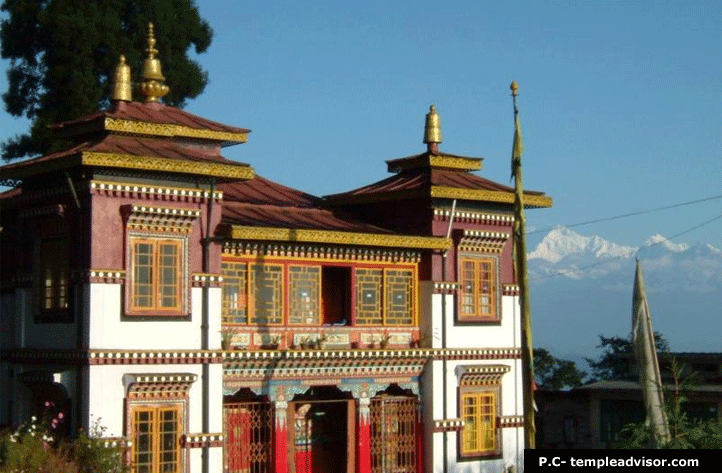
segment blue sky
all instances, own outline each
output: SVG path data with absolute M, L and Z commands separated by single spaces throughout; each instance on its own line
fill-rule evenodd
M 530 212 L 530 224 L 535 227 L 573 223 L 722 194 L 722 7 L 720 2 L 640 2 L 618 1 L 579 2 L 379 1 L 358 2 L 198 2 L 201 14 L 216 31 L 210 51 L 197 58 L 209 72 L 210 83 L 203 95 L 188 105 L 188 111 L 219 121 L 252 129 L 248 143 L 224 150 L 226 157 L 250 163 L 260 175 L 317 195 L 341 192 L 387 177 L 384 161 L 421 152 L 424 116 L 432 102 L 441 115 L 444 136 L 441 151 L 485 158 L 482 176 L 508 184 L 513 123 L 509 83 L 515 79 L 520 85 L 519 103 L 525 145 L 524 166 L 525 186 L 547 192 L 555 201 L 553 209 Z M 637 245 L 653 234 L 673 235 L 722 213 L 722 199 L 706 203 L 577 229 L 624 244 Z M 701 240 L 722 248 L 722 219 L 674 240 L 691 243 Z M 0 140 L 26 129 L 27 123 L 0 113 Z M 0 90 L 6 90 L 5 77 L 0 78 Z

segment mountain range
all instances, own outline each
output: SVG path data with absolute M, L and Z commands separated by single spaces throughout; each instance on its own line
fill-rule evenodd
M 652 236 L 639 247 L 620 245 L 597 236 L 586 236 L 564 227 L 556 227 L 545 235 L 528 255 L 529 276 L 531 288 L 534 346 L 546 349 L 559 358 L 574 360 L 583 367 L 582 357 L 596 358 L 600 355 L 598 335 L 627 337 L 631 330 L 631 307 L 636 257 L 640 260 L 643 269 L 654 329 L 664 335 L 673 351 L 722 351 L 718 336 L 722 329 L 722 251 L 705 243 L 694 244 L 674 243 L 659 235 Z

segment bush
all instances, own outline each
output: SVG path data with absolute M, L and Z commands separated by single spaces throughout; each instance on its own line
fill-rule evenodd
M 99 420 L 94 423 L 90 433 L 80 432 L 77 439 L 69 440 L 59 440 L 54 432 L 62 418 L 62 413 L 57 417 L 41 422 L 35 417 L 14 431 L 0 432 L 0 473 L 125 473 L 130 470 L 123 458 L 123 453 L 120 447 L 109 447 L 101 437 L 105 430 L 100 424 Z

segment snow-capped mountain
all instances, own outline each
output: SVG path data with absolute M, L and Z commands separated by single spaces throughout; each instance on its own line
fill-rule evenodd
M 559 357 L 580 361 L 582 356 L 597 358 L 598 334 L 627 336 L 631 328 L 631 311 L 635 258 L 639 258 L 643 268 L 654 328 L 666 336 L 674 351 L 722 351 L 718 335 L 722 329 L 722 251 L 706 243 L 688 244 L 671 242 L 660 235 L 652 236 L 637 247 L 620 245 L 596 236 L 586 236 L 564 227 L 557 227 L 544 236 L 528 255 L 535 346 L 546 348 Z

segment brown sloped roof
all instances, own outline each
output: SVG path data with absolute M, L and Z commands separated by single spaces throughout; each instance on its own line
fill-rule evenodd
M 317 207 L 321 200 L 320 198 L 280 184 L 257 175 L 251 180 L 230 182 L 219 185 L 218 189 L 224 193 L 224 202 L 234 202 L 250 204 L 265 204 L 286 206 L 307 207 Z
M 75 128 L 79 128 L 83 125 L 98 121 L 102 122 L 106 118 L 125 120 L 138 121 L 149 123 L 178 125 L 199 130 L 207 130 L 228 133 L 247 133 L 251 130 L 230 126 L 195 115 L 178 108 L 164 105 L 160 103 L 123 102 L 112 109 L 98 112 L 73 120 L 51 125 L 52 128 L 61 132 Z
M 252 179 L 220 184 L 217 188 L 224 192 L 222 216 L 223 223 L 235 225 L 303 229 L 375 233 L 390 233 L 389 230 L 355 220 L 342 212 L 335 212 L 319 208 L 320 198 L 286 186 L 257 175 Z
M 416 169 L 403 172 L 369 185 L 343 193 L 326 196 L 325 198 L 331 201 L 338 200 L 351 196 L 369 195 L 403 191 L 410 191 L 424 189 L 434 186 L 445 186 L 464 189 L 479 190 L 489 190 L 507 192 L 514 192 L 513 188 L 470 173 L 444 169 L 426 168 L 428 169 Z M 542 192 L 532 191 L 525 191 L 525 194 L 542 195 Z
M 117 156 L 123 163 L 105 165 L 113 167 L 125 167 L 143 169 L 153 169 L 152 159 L 161 160 L 165 165 L 159 165 L 159 170 L 166 169 L 173 173 L 172 167 L 166 166 L 170 162 L 198 163 L 200 165 L 215 165 L 214 170 L 207 172 L 197 169 L 200 174 L 221 175 L 234 170 L 252 172 L 247 164 L 229 160 L 219 154 L 217 149 L 205 149 L 181 146 L 169 140 L 128 136 L 109 135 L 105 137 L 80 143 L 66 150 L 0 167 L 0 178 L 20 178 L 85 164 L 88 156 L 92 154 L 106 155 L 110 157 Z M 193 173 L 193 169 L 177 171 Z
M 259 227 L 267 227 L 293 229 L 301 229 L 335 231 L 391 234 L 389 230 L 341 216 L 329 210 L 314 208 L 291 207 L 275 205 L 268 205 L 250 204 L 235 202 L 223 202 L 222 219 L 225 224 Z

